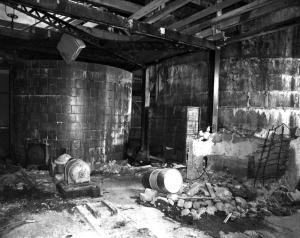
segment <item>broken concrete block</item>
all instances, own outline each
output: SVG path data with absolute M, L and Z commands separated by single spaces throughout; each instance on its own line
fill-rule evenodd
M 151 190 L 153 189 L 146 188 L 144 193 L 140 193 L 140 199 L 144 202 L 150 202 L 156 197 L 157 193 L 157 191 L 155 190 Z
M 243 233 L 252 238 L 257 238 L 261 237 L 260 234 L 259 235 L 256 231 L 252 230 L 247 230 Z
M 191 209 L 193 206 L 193 202 L 189 201 L 186 201 L 184 204 L 184 208 L 189 209 Z
M 181 216 L 186 216 L 190 214 L 190 210 L 188 209 L 183 209 L 181 212 Z
M 214 188 L 216 196 L 222 200 L 222 201 L 226 201 L 231 199 L 232 198 L 232 194 L 227 188 L 223 187 L 216 187 Z
M 179 207 L 183 207 L 185 203 L 185 202 L 183 199 L 179 199 L 177 202 L 177 206 Z
M 240 197 L 235 197 L 235 200 L 237 204 L 238 205 L 243 208 L 246 208 L 247 206 L 247 201 L 244 199 Z
M 205 203 L 207 206 L 212 206 L 213 204 L 214 203 L 210 200 L 206 200 Z
M 179 194 L 168 194 L 167 197 L 169 199 L 174 200 L 172 201 L 177 201 L 179 196 L 177 195 Z
M 250 202 L 248 202 L 248 206 L 254 208 L 258 207 L 257 206 L 257 203 L 252 201 Z
M 209 196 L 210 195 L 208 191 L 203 187 L 200 187 L 199 190 L 199 192 L 202 192 L 205 196 Z
M 172 206 L 174 205 L 174 201 L 172 199 L 168 199 L 168 203 Z
M 250 212 L 248 213 L 257 214 L 257 208 L 253 207 L 250 207 L 248 211 Z
M 202 186 L 203 188 L 203 184 L 198 182 L 194 182 L 196 183 L 193 183 L 190 189 L 188 190 L 187 194 L 188 196 L 192 196 L 196 195 L 200 190 Z
M 200 208 L 202 203 L 199 201 L 195 201 L 193 204 L 193 208 L 195 209 L 199 209 Z
M 198 220 L 202 217 L 201 216 L 197 211 L 198 210 L 192 209 L 191 210 L 191 214 L 193 218 L 193 220 Z
M 235 207 L 229 203 L 225 203 L 224 206 L 224 210 L 226 214 L 228 214 L 234 211 L 235 209 Z
M 262 208 L 258 211 L 260 211 L 262 215 L 267 216 L 271 216 L 272 215 L 272 211 L 271 213 L 267 208 Z
M 296 189 L 295 192 L 289 192 L 288 195 L 291 199 L 293 203 L 294 202 L 300 202 L 300 191 Z
M 200 218 L 202 214 L 205 214 L 207 209 L 205 208 L 207 207 L 202 207 L 198 209 L 198 213 L 200 216 Z
M 208 206 L 206 209 L 206 213 L 210 215 L 214 215 L 217 210 L 215 206 Z
M 215 204 L 216 209 L 219 211 L 224 211 L 224 203 L 220 202 L 219 202 Z

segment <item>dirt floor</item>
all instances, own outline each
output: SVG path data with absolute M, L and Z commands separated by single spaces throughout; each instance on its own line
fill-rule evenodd
M 118 211 L 118 215 L 110 215 L 109 211 L 103 209 L 98 219 L 100 230 L 104 233 L 101 237 L 160 237 L 164 238 L 173 237 L 196 237 L 200 238 L 209 237 L 220 237 L 220 230 L 226 234 L 229 232 L 244 232 L 246 230 L 258 230 L 264 237 L 289 238 L 300 237 L 300 212 L 288 217 L 276 217 L 272 216 L 262 220 L 241 220 L 237 222 L 230 222 L 223 224 L 222 219 L 217 216 L 211 217 L 205 217 L 196 223 L 188 221 L 184 222 L 178 222 L 166 217 L 162 212 L 155 208 L 142 206 L 136 202 L 139 195 L 144 189 L 139 179 L 132 176 L 99 176 L 93 176 L 92 180 L 100 184 L 100 180 L 103 179 L 103 197 L 99 198 L 90 198 L 86 197 L 74 199 L 62 199 L 56 191 L 45 193 L 39 191 L 31 190 L 26 191 L 22 190 L 19 194 L 10 194 L 9 190 L 0 196 L 1 201 L 0 208 L 0 237 L 13 238 L 26 237 L 100 237 L 100 236 L 83 218 L 76 210 L 74 206 L 89 203 L 98 206 L 101 199 L 108 201 L 116 207 Z M 231 237 L 242 237 L 237 234 Z

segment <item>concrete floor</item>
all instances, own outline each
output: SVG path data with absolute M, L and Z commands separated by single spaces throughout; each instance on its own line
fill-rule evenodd
M 100 223 L 102 228 L 106 233 L 108 237 L 159 237 L 163 238 L 174 237 L 197 237 L 199 238 L 212 237 L 207 235 L 201 229 L 196 229 L 171 220 L 164 217 L 164 214 L 155 208 L 142 206 L 136 203 L 136 198 L 144 189 L 140 183 L 139 179 L 128 176 L 115 176 L 111 177 L 106 177 L 103 184 L 104 188 L 104 195 L 102 198 L 114 204 L 119 209 L 119 215 L 115 217 L 105 218 L 100 218 Z M 3 234 L 4 238 L 33 237 L 99 237 L 90 226 L 86 224 L 78 214 L 71 209 L 64 208 L 60 211 L 48 209 L 43 209 L 39 212 L 22 211 L 24 209 L 16 209 L 16 213 L 11 213 L 11 221 L 30 219 L 36 222 L 23 225 Z M 268 229 L 260 229 L 260 233 L 265 234 L 265 237 L 288 238 L 296 238 L 300 237 L 300 212 L 290 217 L 269 217 L 266 221 L 266 226 L 273 228 L 272 232 Z M 71 204 L 82 204 L 86 202 L 98 203 L 99 199 L 82 198 L 67 200 Z M 16 201 L 13 203 L 8 203 L 4 206 L 17 206 L 21 205 Z M 125 224 L 122 228 L 115 226 L 121 222 Z

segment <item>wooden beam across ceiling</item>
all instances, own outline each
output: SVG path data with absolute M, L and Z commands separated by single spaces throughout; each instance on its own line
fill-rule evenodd
M 257 9 L 256 9 L 247 14 L 243 14 L 239 16 L 222 21 L 215 25 L 214 24 L 215 29 L 222 31 L 228 28 L 233 27 L 237 25 L 239 25 L 254 19 L 275 11 L 300 4 L 300 0 L 288 0 L 284 1 L 276 2 L 275 3 L 269 6 L 268 4 L 267 6 Z M 213 33 L 213 29 L 212 28 L 208 28 L 208 29 L 202 31 L 196 34 L 197 37 L 204 38 L 209 37 L 214 34 Z
M 210 7 L 205 9 L 190 16 L 182 20 L 176 22 L 169 26 L 167 27 L 170 29 L 179 29 L 191 23 L 207 16 L 211 14 L 215 13 L 220 10 L 221 10 L 226 7 L 230 6 L 243 0 L 226 0 L 222 2 Z
M 145 16 L 161 6 L 168 2 L 170 0 L 154 0 L 145 6 L 140 9 L 129 17 L 131 19 L 139 20 L 141 18 Z
M 86 2 L 96 5 L 114 9 L 127 13 L 132 14 L 136 12 L 142 8 L 143 6 L 140 5 L 129 1 L 121 0 L 87 0 Z
M 256 37 L 284 30 L 291 26 L 300 25 L 300 15 L 296 17 L 293 16 L 279 22 L 274 23 L 263 26 L 258 29 L 244 33 L 228 39 L 227 41 L 220 43 L 220 47 L 222 45 L 226 45 L 245 40 L 255 37 Z
M 216 17 L 206 21 L 199 24 L 197 24 L 181 31 L 183 33 L 192 35 L 199 32 L 204 29 L 214 24 L 216 24 L 227 19 L 238 16 L 250 11 L 263 7 L 267 5 L 272 6 L 270 5 L 276 3 L 274 2 L 283 1 L 281 0 L 257 0 L 255 1 L 250 3 L 246 5 L 228 12 Z
M 159 11 L 155 13 L 150 17 L 145 20 L 144 22 L 151 24 L 152 24 L 167 16 L 167 15 L 183 6 L 192 1 L 193 0 L 177 0 L 173 2 L 172 2 L 168 5 Z
M 161 30 L 146 23 L 143 23 L 130 19 L 123 18 L 107 12 L 100 11 L 94 8 L 90 8 L 84 5 L 73 2 L 66 0 L 54 1 L 40 0 L 39 2 L 28 0 L 17 0 L 19 1 L 11 0 L 0 0 L 0 2 L 10 3 L 10 5 L 16 8 L 21 4 L 44 11 L 56 13 L 57 14 L 69 16 L 69 17 L 82 19 L 100 24 L 105 24 L 105 25 L 122 29 L 134 34 L 142 35 L 150 37 L 164 40 L 199 48 L 215 49 L 215 45 L 210 41 L 191 36 L 185 35 L 171 30 L 165 29 L 163 33 Z

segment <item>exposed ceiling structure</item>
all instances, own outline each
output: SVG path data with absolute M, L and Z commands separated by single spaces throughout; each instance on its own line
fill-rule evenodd
M 300 23 L 300 0 L 294 0 L 170 0 L 155 0 L 151 1 L 133 0 L 37 0 L 0 0 L 0 43 L 2 52 L 14 52 L 16 57 L 48 57 L 59 58 L 56 46 L 62 33 L 66 33 L 83 40 L 87 45 L 80 55 L 80 59 L 87 61 L 103 63 L 131 70 L 174 56 L 200 50 L 212 50 L 219 46 Z M 281 13 L 285 9 L 294 9 L 287 14 Z M 280 13 L 280 18 L 275 16 Z

